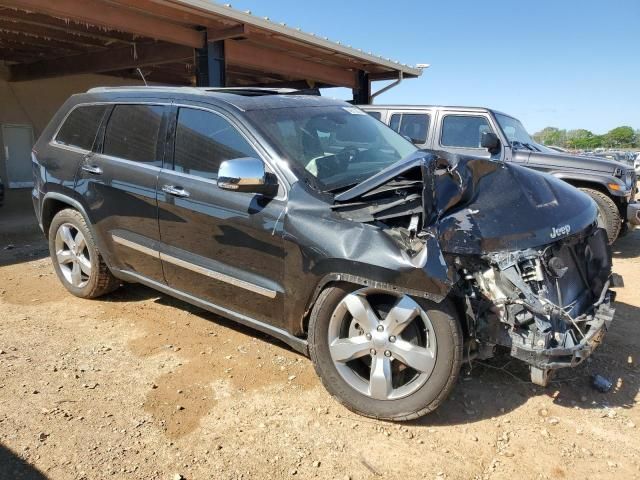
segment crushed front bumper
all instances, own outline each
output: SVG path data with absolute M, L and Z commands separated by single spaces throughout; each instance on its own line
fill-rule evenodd
M 537 349 L 528 345 L 512 343 L 511 356 L 522 360 L 534 367 L 544 370 L 549 369 L 553 370 L 568 367 L 575 367 L 591 355 L 594 350 L 600 345 L 610 324 L 614 317 L 615 309 L 612 305 L 616 293 L 607 289 L 603 302 L 595 308 L 591 319 L 585 322 L 581 322 L 581 329 L 586 332 L 578 344 L 569 348 L 559 347 L 555 348 Z
M 630 224 L 634 226 L 640 226 L 640 202 L 633 202 L 628 204 L 627 209 L 627 218 Z

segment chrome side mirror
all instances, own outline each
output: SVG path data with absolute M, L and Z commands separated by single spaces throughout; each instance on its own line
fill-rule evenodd
M 277 182 L 274 175 L 266 171 L 264 162 L 261 159 L 247 157 L 228 160 L 221 163 L 218 173 L 217 185 L 220 189 L 241 192 L 248 192 L 270 194 L 277 192 Z

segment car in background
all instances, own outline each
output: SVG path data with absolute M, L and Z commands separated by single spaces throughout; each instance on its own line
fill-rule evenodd
M 471 155 L 520 165 L 550 174 L 580 189 L 594 200 L 598 208 L 598 223 L 606 230 L 611 244 L 620 235 L 626 233 L 630 226 L 640 225 L 640 204 L 634 203 L 637 191 L 636 174 L 632 165 L 622 162 L 611 152 L 603 152 L 595 155 L 605 154 L 610 157 L 600 158 L 561 153 L 536 143 L 527 132 L 519 120 L 511 116 L 488 108 L 470 107 L 385 105 L 364 105 L 362 109 L 412 141 L 418 148 L 460 155 Z
M 601 151 L 593 154 L 594 157 L 605 158 L 610 160 L 615 161 L 629 165 L 633 164 L 626 152 L 616 151 Z

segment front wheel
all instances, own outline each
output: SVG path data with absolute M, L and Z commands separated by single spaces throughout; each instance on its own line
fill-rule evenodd
M 322 292 L 311 313 L 309 332 L 309 346 L 311 359 L 325 387 L 337 400 L 356 413 L 379 419 L 392 420 L 408 420 L 417 418 L 432 411 L 448 396 L 458 378 L 462 357 L 462 335 L 459 322 L 446 300 L 440 304 L 371 288 L 364 288 L 353 291 L 347 286 L 329 287 Z
M 598 211 L 598 226 L 605 229 L 607 233 L 609 244 L 612 244 L 619 236 L 622 226 L 622 219 L 618 207 L 612 199 L 604 193 L 597 190 L 586 188 L 579 188 L 585 193 L 591 197 L 596 203 Z

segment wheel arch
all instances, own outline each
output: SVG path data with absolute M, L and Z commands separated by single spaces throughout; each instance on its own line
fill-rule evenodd
M 57 213 L 67 208 L 72 208 L 78 211 L 84 218 L 88 226 L 92 231 L 92 235 L 94 233 L 90 219 L 81 203 L 65 194 L 54 192 L 48 192 L 43 198 L 41 210 L 41 221 L 43 230 L 46 238 L 48 238 L 49 232 L 49 228 L 53 219 Z
M 388 291 L 391 293 L 401 293 L 420 298 L 425 298 L 439 304 L 448 297 L 448 294 L 443 296 L 438 294 L 434 294 L 429 292 L 401 287 L 391 283 L 381 282 L 362 276 L 345 273 L 339 273 L 335 272 L 327 274 L 320 279 L 308 300 L 305 307 L 304 313 L 300 321 L 299 330 L 306 337 L 308 333 L 310 315 L 318 298 L 322 292 L 327 288 L 338 285 L 348 285 L 354 287 L 354 289 L 362 287 L 372 287 Z
M 41 225 L 46 238 L 49 239 L 49 229 L 51 222 L 57 213 L 67 208 L 71 208 L 76 210 L 82 215 L 96 245 L 101 254 L 104 261 L 109 268 L 114 271 L 111 259 L 108 255 L 109 251 L 104 243 L 102 238 L 97 234 L 92 221 L 82 203 L 66 194 L 58 192 L 49 192 L 43 197 L 41 211 Z
M 615 198 L 611 196 L 609 190 L 603 184 L 584 180 L 576 179 L 561 179 L 573 186 L 580 189 L 585 188 L 596 190 L 610 197 L 615 201 Z
M 582 175 L 578 177 L 564 173 L 564 172 L 551 173 L 555 177 L 577 188 L 587 188 L 599 191 L 612 199 L 616 204 L 620 204 L 620 194 L 616 194 L 611 192 L 607 185 L 609 179 L 614 180 L 614 177 L 599 176 L 593 175 Z

